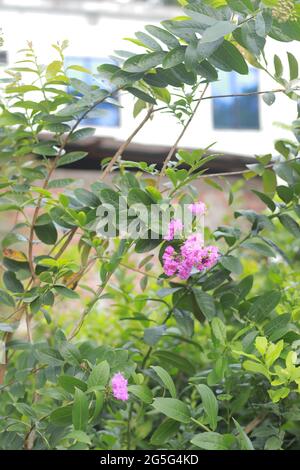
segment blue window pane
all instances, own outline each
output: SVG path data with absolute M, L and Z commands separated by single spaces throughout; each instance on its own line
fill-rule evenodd
M 95 109 L 97 116 L 92 116 L 88 117 L 82 121 L 82 125 L 88 125 L 112 127 L 118 127 L 120 124 L 120 112 L 118 107 L 110 103 L 100 103 Z M 97 67 L 102 63 L 108 63 L 108 59 L 103 59 L 88 57 L 73 57 L 75 56 L 65 58 L 66 67 L 74 64 L 79 65 L 89 70 L 94 74 L 97 74 Z M 80 79 L 89 85 L 96 84 L 95 79 L 89 75 L 79 71 L 70 70 L 68 75 L 74 78 Z M 119 100 L 117 94 L 112 96 L 115 100 Z M 73 89 L 69 88 L 69 93 L 74 93 Z M 105 84 L 103 80 L 98 80 L 103 83 L 104 88 Z M 77 97 L 81 95 L 76 92 Z M 101 111 L 100 115 L 96 112 Z
M 213 121 L 215 129 L 259 129 L 259 119 L 258 98 L 257 94 L 252 96 L 219 98 L 212 100 L 213 104 Z M 237 94 L 254 92 L 258 91 L 258 70 L 250 67 L 248 76 L 240 75 L 234 72 L 219 72 L 219 81 L 213 82 L 212 87 L 213 95 Z

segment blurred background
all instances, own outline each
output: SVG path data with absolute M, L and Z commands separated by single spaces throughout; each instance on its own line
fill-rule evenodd
M 177 15 L 181 13 L 176 0 L 0 0 L 0 26 L 4 32 L 5 48 L 0 56 L 1 68 L 12 64 L 19 59 L 18 50 L 23 48 L 28 40 L 32 41 L 42 63 L 47 63 L 56 56 L 50 45 L 58 40 L 68 39 L 70 45 L 67 51 L 67 62 L 75 64 L 79 64 L 95 71 L 99 64 L 113 60 L 111 57 L 115 49 L 124 49 L 138 52 L 140 48 L 125 40 L 126 37 L 134 37 L 134 32 L 142 30 L 145 24 L 156 24 L 163 20 Z M 279 137 L 289 137 L 286 131 L 278 127 L 277 123 L 289 124 L 296 117 L 294 103 L 277 94 L 276 101 L 272 107 L 268 107 L 259 96 L 210 100 L 203 102 L 196 118 L 185 135 L 181 145 L 190 148 L 205 147 L 216 141 L 215 149 L 224 155 L 218 166 L 218 170 L 228 170 L 236 168 L 241 158 L 250 157 L 254 155 L 273 152 L 273 141 Z M 132 114 L 133 98 L 122 94 L 118 98 L 122 107 L 118 108 L 106 103 L 103 115 L 83 123 L 97 127 L 96 136 L 88 144 L 91 155 L 111 156 L 119 142 L 124 140 L 135 126 Z M 175 140 L 180 130 L 177 122 L 167 114 L 157 114 L 152 122 L 137 136 L 126 157 L 158 161 L 162 160 L 168 148 Z M 220 72 L 219 80 L 211 85 L 209 94 L 214 95 L 238 93 L 261 90 L 271 90 L 279 86 L 265 73 L 251 67 L 249 76 L 243 76 L 233 73 Z M 296 46 L 292 43 L 278 43 L 268 39 L 266 50 L 266 57 L 273 62 L 274 53 L 278 54 L 285 64 L 287 49 L 297 55 Z M 95 167 L 99 168 L 99 161 L 95 161 Z

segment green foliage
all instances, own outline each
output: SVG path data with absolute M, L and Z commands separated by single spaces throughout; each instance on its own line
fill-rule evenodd
M 297 59 L 288 52 L 288 70 L 276 54 L 270 71 L 266 66 L 263 51 L 267 37 L 286 42 L 300 39 L 299 9 L 290 5 L 284 16 L 276 2 L 254 2 L 247 0 L 209 1 L 191 0 L 182 2 L 185 16 L 162 22 L 161 26 L 149 26 L 128 41 L 144 49 L 143 54 L 117 50 L 120 65 L 105 64 L 98 67 L 99 74 L 110 82 L 106 90 L 95 80 L 93 86 L 72 77 L 70 71 L 90 72 L 75 64 L 66 68 L 63 60 L 67 42 L 53 44 L 58 57 L 48 65 L 40 64 L 31 43 L 22 51 L 23 57 L 1 82 L 0 121 L 0 157 L 3 170 L 0 179 L 0 212 L 14 212 L 15 225 L 2 239 L 2 267 L 0 341 L 0 449 L 142 449 L 149 448 L 226 450 L 231 449 L 299 449 L 299 425 L 300 375 L 298 362 L 300 327 L 299 288 L 300 180 L 299 151 L 299 117 L 291 124 L 292 138 L 275 142 L 276 160 L 270 155 L 258 155 L 244 173 L 245 180 L 261 178 L 261 191 L 252 190 L 266 208 L 260 212 L 241 208 L 235 199 L 236 187 L 230 188 L 229 200 L 235 217 L 213 231 L 205 229 L 207 243 L 217 243 L 221 257 L 211 268 L 195 272 L 186 280 L 163 275 L 160 262 L 167 244 L 159 222 L 153 238 L 144 238 L 149 229 L 138 218 L 137 205 L 142 204 L 149 210 L 154 203 L 163 211 L 171 210 L 176 200 L 181 205 L 196 202 L 197 192 L 192 183 L 199 178 L 220 190 L 224 188 L 204 174 L 213 156 L 209 147 L 188 152 L 182 148 L 162 168 L 167 183 L 161 188 L 158 168 L 145 162 L 135 163 L 116 158 L 105 162 L 102 177 L 86 189 L 70 178 L 56 179 L 55 169 L 86 158 L 86 152 L 69 150 L 69 145 L 93 134 L 94 129 L 81 127 L 82 122 L 101 102 L 117 104 L 111 97 L 118 89 L 135 96 L 134 115 L 146 110 L 150 118 L 159 108 L 187 127 L 209 82 L 217 80 L 219 70 L 248 74 L 248 64 L 267 72 L 281 88 L 281 92 L 296 103 L 299 99 Z M 96 231 L 97 212 L 110 206 L 116 208 L 116 237 L 110 241 Z M 130 221 L 142 227 L 137 240 L 130 235 L 122 239 L 120 199 L 131 210 Z M 112 379 L 119 372 L 128 382 L 128 400 L 119 400 L 114 393 Z M 120 170 L 108 185 L 105 181 L 106 173 L 115 168 Z M 275 91 L 264 95 L 264 101 L 270 106 L 275 100 Z M 87 276 L 92 267 L 96 288 Z M 47 141 L 41 139 L 41 132 L 51 133 Z M 66 92 L 69 85 L 80 97 Z

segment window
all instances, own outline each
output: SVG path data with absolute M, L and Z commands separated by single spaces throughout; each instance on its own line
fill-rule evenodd
M 0 51 L 0 66 L 8 65 L 7 64 L 8 62 L 7 53 L 6 51 Z
M 118 107 L 110 103 L 105 102 L 98 105 L 95 109 L 93 114 L 82 121 L 82 125 L 89 125 L 111 127 L 118 127 L 120 124 L 120 112 Z M 97 67 L 102 63 L 108 63 L 108 59 L 103 59 L 88 57 L 78 57 L 72 56 L 65 59 L 66 66 L 75 65 L 73 64 L 79 65 L 89 70 L 94 74 L 97 74 Z M 94 78 L 90 75 L 78 71 L 70 70 L 67 74 L 73 78 L 79 79 L 90 85 L 96 83 Z M 69 92 L 74 94 L 74 90 L 70 87 Z M 118 101 L 117 94 L 113 98 Z M 77 93 L 78 97 L 79 93 Z
M 219 129 L 259 129 L 259 119 L 258 98 L 257 94 L 252 96 L 219 98 L 212 100 L 213 104 L 213 118 L 214 128 Z M 212 87 L 213 95 L 218 95 L 244 93 L 254 92 L 258 91 L 258 70 L 250 67 L 248 75 L 240 75 L 234 72 L 219 72 L 219 81 L 213 82 Z

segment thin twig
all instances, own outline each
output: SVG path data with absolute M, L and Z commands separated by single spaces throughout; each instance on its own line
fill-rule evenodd
M 151 106 L 143 120 L 141 122 L 135 129 L 127 139 L 119 148 L 112 158 L 107 166 L 103 172 L 101 178 L 99 179 L 103 180 L 111 171 L 114 165 L 118 160 L 118 159 L 123 153 L 133 139 L 142 128 L 147 122 L 149 120 L 153 113 L 153 106 Z
M 71 341 L 79 332 L 84 322 L 85 317 L 89 314 L 92 309 L 99 299 L 106 286 L 108 281 L 112 274 L 111 272 L 105 283 L 101 284 L 98 288 L 93 298 L 88 304 L 86 308 L 84 310 L 79 319 L 79 320 L 72 330 L 68 338 L 68 341 Z
M 198 176 L 199 180 L 201 178 L 211 178 L 225 176 L 233 176 L 240 175 L 251 172 L 252 170 L 248 168 L 247 169 L 234 171 L 230 172 L 226 172 L 207 174 L 203 174 Z M 289 160 L 284 161 L 282 162 L 278 162 L 276 161 L 264 166 L 264 170 L 265 169 L 273 168 L 273 166 L 279 163 L 282 164 L 287 164 L 295 161 L 299 161 L 300 157 L 296 157 L 296 158 Z
M 193 112 L 185 124 L 174 144 L 171 148 L 163 164 L 160 174 L 158 178 L 158 188 L 160 185 L 161 180 L 165 173 L 166 167 L 167 169 L 168 164 L 177 148 L 177 147 L 179 143 L 186 131 L 193 119 L 200 104 L 209 85 L 207 82 L 198 100 Z
M 31 330 L 31 326 L 30 321 L 31 323 L 31 318 L 28 311 L 28 308 L 26 308 L 26 317 L 25 315 L 26 320 L 26 324 L 27 332 L 28 342 L 32 344 L 33 344 L 32 334 Z
M 64 252 L 66 248 L 67 248 L 74 236 L 76 231 L 77 231 L 77 227 L 73 227 L 75 228 L 71 229 L 64 243 L 61 247 L 56 254 L 54 258 L 57 259 L 61 258 L 60 257 Z
M 279 88 L 281 89 L 277 89 L 262 91 L 257 91 L 241 93 L 233 94 L 213 95 L 204 97 L 203 96 L 202 101 L 206 100 L 210 100 L 226 98 L 245 97 L 257 95 L 261 95 L 271 93 L 285 93 L 287 89 Z M 154 113 L 165 110 L 170 108 L 168 106 L 164 106 L 162 107 L 156 108 L 153 110 L 153 114 Z M 199 98 L 197 98 L 193 100 L 195 102 L 199 100 Z
M 244 429 L 244 430 L 246 434 L 250 434 L 257 426 L 263 422 L 267 415 L 267 413 L 261 413 L 261 414 L 254 418 Z

